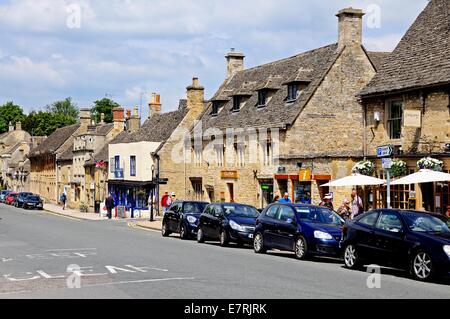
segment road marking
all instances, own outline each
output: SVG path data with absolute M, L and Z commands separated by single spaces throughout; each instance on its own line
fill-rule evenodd
M 80 251 L 91 250 L 95 250 L 98 248 L 75 248 L 73 249 L 56 249 L 46 250 L 46 252 L 61 251 Z
M 150 279 L 143 280 L 125 281 L 113 282 L 109 283 L 95 284 L 87 285 L 83 285 L 82 288 L 89 287 L 96 287 L 100 286 L 117 285 L 130 284 L 143 283 L 156 282 L 171 281 L 178 281 L 191 280 L 195 280 L 195 278 L 193 277 L 181 277 L 177 278 L 170 278 Z
M 44 213 L 51 215 L 53 215 L 55 216 L 64 218 L 72 220 L 81 221 L 83 221 L 86 220 L 81 218 L 69 216 L 54 212 L 48 211 L 49 210 L 44 210 Z

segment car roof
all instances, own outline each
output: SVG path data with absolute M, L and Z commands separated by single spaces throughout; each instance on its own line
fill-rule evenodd
M 379 208 L 381 209 L 374 209 L 367 212 L 378 212 L 383 211 L 392 212 L 396 212 L 403 215 L 404 214 L 410 214 L 412 213 L 417 214 L 432 215 L 430 216 L 442 217 L 443 215 L 437 213 L 425 211 L 421 211 L 409 209 L 385 209 Z
M 293 207 L 313 208 L 319 208 L 324 209 L 322 208 L 328 209 L 327 207 L 316 205 L 307 204 L 297 203 L 282 203 L 276 202 L 278 203 L 273 203 L 269 206 L 278 205 L 285 205 Z

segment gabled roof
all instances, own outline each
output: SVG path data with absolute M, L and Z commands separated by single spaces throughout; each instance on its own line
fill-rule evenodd
M 80 128 L 80 124 L 76 124 L 74 125 L 68 126 L 58 129 L 42 142 L 39 146 L 30 151 L 29 157 L 33 157 L 49 153 L 56 153 L 61 146 Z
M 361 97 L 397 92 L 450 83 L 450 0 L 431 0 L 404 36 L 396 48 L 389 56 L 378 72 L 365 88 L 360 93 Z
M 223 130 L 227 128 L 283 128 L 294 123 L 296 119 L 315 92 L 343 50 L 338 51 L 338 44 L 333 44 L 291 57 L 238 72 L 227 82 L 223 83 L 211 100 L 222 100 L 223 107 L 217 116 L 211 115 L 211 102 L 201 116 L 203 129 L 216 128 Z M 295 103 L 287 103 L 287 84 L 293 82 L 302 82 L 308 85 Z M 258 99 L 258 91 L 261 89 L 273 90 L 274 94 L 266 107 L 260 108 L 256 107 Z M 248 97 L 247 102 L 239 112 L 232 112 L 233 102 L 230 96 L 243 95 Z M 368 57 L 372 62 L 376 69 L 387 54 L 383 53 L 367 52 Z M 223 97 L 229 97 L 228 101 Z
M 180 107 L 178 110 L 171 112 L 154 115 L 147 119 L 140 129 L 136 132 L 131 133 L 129 132 L 123 132 L 116 137 L 111 143 L 112 144 L 132 143 L 141 142 L 163 142 L 167 140 L 175 130 L 187 114 L 189 109 L 185 107 Z

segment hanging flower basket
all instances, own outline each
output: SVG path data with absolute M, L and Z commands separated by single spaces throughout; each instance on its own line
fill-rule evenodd
M 357 173 L 362 175 L 371 176 L 374 174 L 375 170 L 375 165 L 373 162 L 365 160 L 365 161 L 358 162 L 353 168 L 352 171 L 353 173 Z
M 427 158 L 423 158 L 417 162 L 417 165 L 419 169 L 429 169 L 435 171 L 441 171 L 443 170 L 444 162 L 437 159 L 429 157 L 425 157 Z
M 393 177 L 398 177 L 406 175 L 408 170 L 407 169 L 407 163 L 401 160 L 394 160 L 392 161 L 391 172 Z

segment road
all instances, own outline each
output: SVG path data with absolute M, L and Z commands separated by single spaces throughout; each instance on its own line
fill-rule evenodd
M 450 298 L 449 283 L 446 279 L 443 283 L 422 283 L 409 279 L 402 272 L 382 269 L 381 288 L 372 290 L 367 287 L 368 272 L 345 270 L 339 261 L 324 259 L 308 261 L 298 261 L 289 253 L 273 252 L 266 255 L 256 255 L 251 248 L 221 248 L 216 243 L 198 244 L 194 241 L 183 241 L 176 237 L 163 238 L 159 232 L 134 228 L 122 221 L 80 221 L 52 215 L 44 212 L 29 212 L 0 204 L 0 298 L 81 298 L 85 299 L 106 298 L 222 299 L 317 298 Z M 80 267 L 76 273 L 81 274 L 80 281 L 67 269 L 70 264 Z

